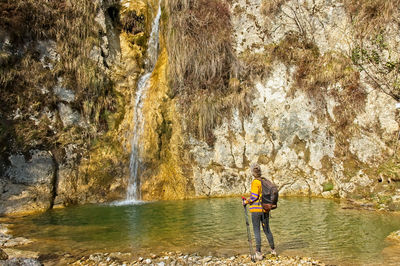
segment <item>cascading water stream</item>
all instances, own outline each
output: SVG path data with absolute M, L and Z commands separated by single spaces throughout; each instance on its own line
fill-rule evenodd
M 138 175 L 138 171 L 141 163 L 140 158 L 140 148 L 139 142 L 144 126 L 144 119 L 142 111 L 144 101 L 149 83 L 150 78 L 158 58 L 159 42 L 159 23 L 161 15 L 161 7 L 159 3 L 157 14 L 152 24 L 152 29 L 148 44 L 146 65 L 145 65 L 146 73 L 139 79 L 136 92 L 134 104 L 134 117 L 133 124 L 134 122 L 133 137 L 131 143 L 132 149 L 130 159 L 130 175 L 126 197 L 126 201 L 131 202 L 139 200 L 141 196 L 139 186 L 140 184 Z

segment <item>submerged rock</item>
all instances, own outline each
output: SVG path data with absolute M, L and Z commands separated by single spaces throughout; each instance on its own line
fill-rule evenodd
M 39 257 L 39 252 L 24 250 L 22 250 L 14 248 L 4 248 L 4 251 L 8 254 L 9 258 L 23 258 L 38 259 Z
M 33 242 L 33 241 L 22 237 L 18 237 L 16 238 L 11 238 L 4 243 L 3 246 L 6 247 L 12 247 L 24 245 L 28 244 Z

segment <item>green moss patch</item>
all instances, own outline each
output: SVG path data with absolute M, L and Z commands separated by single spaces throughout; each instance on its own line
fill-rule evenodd
M 323 184 L 322 187 L 323 185 L 323 190 L 324 192 L 333 190 L 334 186 L 332 182 L 330 181 L 328 182 Z

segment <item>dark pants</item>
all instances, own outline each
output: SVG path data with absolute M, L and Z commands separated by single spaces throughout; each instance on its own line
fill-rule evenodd
M 260 227 L 260 223 L 263 227 L 263 230 L 268 240 L 271 249 L 275 249 L 274 243 L 273 236 L 269 226 L 269 213 L 256 212 L 252 212 L 254 213 L 251 213 L 252 219 L 253 229 L 255 237 L 256 243 L 256 251 L 261 251 L 261 242 Z

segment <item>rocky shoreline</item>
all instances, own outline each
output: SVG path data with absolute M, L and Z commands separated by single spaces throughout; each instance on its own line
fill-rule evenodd
M 325 264 L 317 260 L 311 258 L 299 257 L 293 257 L 266 255 L 262 261 L 252 262 L 249 255 L 240 255 L 228 257 L 204 256 L 196 254 L 185 254 L 178 252 L 165 252 L 158 255 L 153 254 L 147 257 L 136 257 L 129 261 L 129 260 L 124 259 L 129 257 L 129 253 L 98 253 L 83 257 L 72 264 L 75 265 L 155 265 L 159 266 L 172 265 L 325 265 Z
M 197 253 L 191 254 L 186 254 L 179 252 L 163 252 L 159 254 L 148 254 L 150 256 L 138 257 L 130 253 L 113 252 L 115 253 L 96 253 L 78 258 L 70 254 L 47 256 L 38 255 L 34 258 L 17 257 L 0 259 L 0 264 L 5 266 L 18 265 L 27 265 L 31 266 L 48 265 L 95 265 L 104 266 L 108 265 L 112 266 L 143 265 L 166 266 L 167 265 L 175 266 L 182 265 L 320 265 L 322 266 L 326 264 L 308 257 L 298 257 L 276 256 L 268 254 L 264 256 L 263 260 L 252 262 L 248 254 L 227 257 L 207 256 L 198 255 Z

